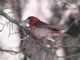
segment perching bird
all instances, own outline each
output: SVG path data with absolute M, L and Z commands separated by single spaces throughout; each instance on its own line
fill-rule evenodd
M 32 16 L 31 16 L 27 18 L 29 21 L 29 25 L 31 33 L 38 39 L 45 37 L 49 37 L 48 36 L 50 37 L 51 36 L 56 36 L 60 35 L 60 34 L 59 30 L 48 24 L 41 21 L 36 17 Z

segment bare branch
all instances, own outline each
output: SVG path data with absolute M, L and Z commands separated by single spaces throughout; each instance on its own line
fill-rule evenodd
M 19 23 L 18 20 L 16 20 L 12 18 L 4 12 L 1 10 L 0 11 L 0 15 L 2 15 L 3 16 L 11 22 L 17 24 L 19 27 Z

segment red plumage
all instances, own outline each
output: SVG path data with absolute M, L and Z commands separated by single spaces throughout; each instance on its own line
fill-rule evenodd
M 51 36 L 55 36 L 60 35 L 60 34 L 59 30 L 48 24 L 41 21 L 37 18 L 33 16 L 29 16 L 31 17 L 28 17 L 30 29 L 31 32 L 35 37 L 39 39 L 40 38 Z

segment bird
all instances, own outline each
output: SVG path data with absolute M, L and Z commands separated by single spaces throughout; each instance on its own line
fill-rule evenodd
M 43 22 L 38 18 L 34 16 L 30 16 L 26 19 L 30 22 L 27 23 L 29 23 L 29 27 L 32 34 L 38 39 L 46 37 L 57 36 L 61 34 L 59 29 L 55 28 L 55 27 L 48 24 L 44 22 Z

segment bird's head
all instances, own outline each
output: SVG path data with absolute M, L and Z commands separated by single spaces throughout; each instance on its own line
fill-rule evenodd
M 39 19 L 33 16 L 28 17 L 27 19 L 29 22 L 28 21 L 29 25 L 34 25 Z

